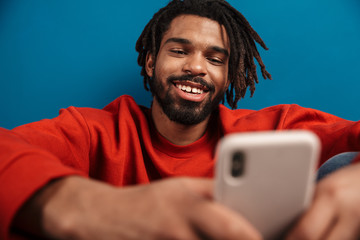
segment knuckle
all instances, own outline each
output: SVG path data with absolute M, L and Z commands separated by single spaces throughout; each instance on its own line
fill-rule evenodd
M 321 193 L 326 195 L 327 196 L 331 199 L 336 199 L 343 194 L 341 193 L 344 189 L 342 185 L 344 185 L 339 181 L 332 181 L 332 179 L 325 179 L 329 181 L 324 181 L 319 184 L 319 188 Z
M 79 233 L 77 228 L 73 228 L 78 224 L 77 221 L 71 216 L 68 217 L 61 220 L 60 220 L 57 226 L 57 234 L 58 234 L 66 239 L 75 239 L 79 237 Z

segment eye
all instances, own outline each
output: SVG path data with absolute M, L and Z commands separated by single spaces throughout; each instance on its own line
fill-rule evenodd
M 209 57 L 207 58 L 209 62 L 210 61 L 212 64 L 216 65 L 220 65 L 224 64 L 224 61 L 222 59 L 214 57 Z
M 171 52 L 178 55 L 186 55 L 187 54 L 184 50 L 178 49 L 173 49 L 169 51 Z

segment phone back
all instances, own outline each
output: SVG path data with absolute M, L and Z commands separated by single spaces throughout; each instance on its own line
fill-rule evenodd
M 316 135 L 307 131 L 273 131 L 232 134 L 225 137 L 220 141 L 217 150 L 217 159 L 215 193 L 216 200 L 237 211 L 255 226 L 263 235 L 265 239 L 277 239 L 290 226 L 309 204 L 312 198 L 315 181 L 316 164 L 319 154 L 320 143 Z

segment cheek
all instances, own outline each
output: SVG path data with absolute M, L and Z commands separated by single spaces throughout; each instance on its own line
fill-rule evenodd
M 179 75 L 177 74 L 181 73 L 182 67 L 182 62 L 173 58 L 169 58 L 165 59 L 162 59 L 156 63 L 156 70 L 158 77 L 164 77 L 166 78 L 171 75 Z
M 228 78 L 228 72 L 226 67 L 225 67 L 220 69 L 221 68 L 213 69 L 213 71 L 211 73 L 211 78 L 213 79 L 214 83 L 219 90 L 221 89 L 222 91 L 227 86 Z

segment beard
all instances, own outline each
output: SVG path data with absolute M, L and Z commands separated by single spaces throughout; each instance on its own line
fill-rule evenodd
M 171 121 L 185 125 L 194 125 L 199 123 L 203 121 L 216 109 L 217 109 L 220 102 L 224 98 L 225 89 L 219 92 L 213 97 L 215 92 L 215 88 L 213 84 L 210 84 L 200 77 L 189 75 L 176 76 L 172 75 L 167 78 L 166 85 L 168 86 L 163 86 L 154 71 L 153 75 L 154 77 L 150 82 L 150 88 L 152 93 L 159 103 L 163 111 Z M 208 96 L 201 102 L 194 102 L 190 101 L 180 98 L 178 98 L 171 93 L 172 86 L 174 87 L 173 81 L 190 81 L 198 83 L 204 85 L 208 90 Z

